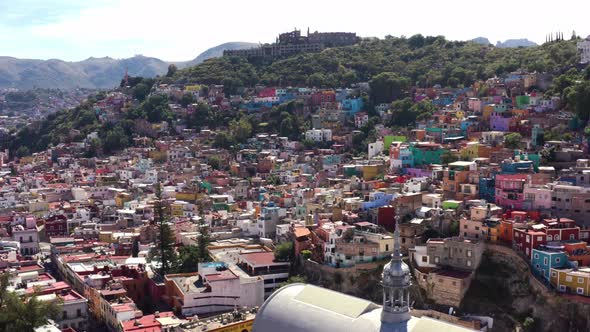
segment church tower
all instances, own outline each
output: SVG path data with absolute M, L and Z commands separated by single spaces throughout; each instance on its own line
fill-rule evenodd
M 381 317 L 382 323 L 398 323 L 406 321 L 411 318 L 410 311 L 410 305 L 409 288 L 411 284 L 411 277 L 408 265 L 403 262 L 400 246 L 399 217 L 396 217 L 396 227 L 394 233 L 394 252 L 389 263 L 384 267 L 382 276 L 383 296 L 383 307 Z

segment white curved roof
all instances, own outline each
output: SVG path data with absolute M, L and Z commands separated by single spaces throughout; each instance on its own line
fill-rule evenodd
M 261 307 L 256 316 L 253 327 L 253 332 L 325 332 L 329 331 L 356 332 L 385 332 L 389 331 L 406 332 L 436 331 L 441 332 L 464 332 L 473 330 L 425 317 L 420 318 L 414 317 L 407 321 L 395 324 L 386 324 L 381 322 L 381 315 L 382 307 L 369 301 L 319 287 L 305 284 L 291 284 L 278 290 L 269 297 Z

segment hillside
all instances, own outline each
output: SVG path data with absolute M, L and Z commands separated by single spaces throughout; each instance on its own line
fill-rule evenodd
M 175 77 L 178 81 L 226 85 L 231 93 L 236 86 L 260 84 L 327 87 L 342 86 L 350 86 L 353 82 L 366 81 L 383 72 L 391 72 L 408 79 L 419 86 L 430 86 L 436 84 L 454 86 L 471 84 L 477 79 L 484 79 L 520 69 L 542 72 L 547 71 L 561 71 L 576 64 L 579 58 L 574 41 L 561 41 L 528 48 L 499 48 L 489 45 L 483 45 L 473 42 L 448 41 L 443 37 L 425 37 L 418 35 L 408 38 L 365 39 L 357 45 L 338 48 L 329 48 L 319 53 L 307 53 L 267 62 L 248 60 L 241 58 L 218 58 L 208 60 L 198 65 L 178 71 Z
M 208 49 L 200 54 L 194 59 L 189 61 L 180 63 L 178 64 L 180 68 L 186 67 L 193 66 L 201 63 L 206 60 L 222 56 L 224 50 L 228 50 L 245 49 L 256 47 L 259 45 L 255 43 L 243 42 L 228 42 Z
M 531 41 L 527 39 L 509 39 L 504 42 L 497 41 L 496 47 L 505 48 L 526 47 L 531 47 L 538 46 L 536 43 Z
M 11 87 L 20 89 L 49 88 L 69 89 L 76 88 L 107 89 L 117 87 L 127 68 L 130 76 L 154 77 L 166 73 L 170 62 L 165 61 L 155 58 L 138 55 L 131 58 L 123 59 L 114 59 L 109 57 L 97 58 L 92 57 L 82 61 L 71 62 L 55 59 L 46 60 L 24 59 L 19 59 L 11 57 L 0 57 L 0 88 L 7 88 Z M 211 48 L 201 53 L 193 60 L 175 63 L 180 69 L 196 65 L 208 59 L 222 56 L 225 49 L 240 49 L 253 47 L 258 44 L 243 42 L 229 42 Z
M 139 55 L 128 59 L 115 59 L 107 57 L 101 58 L 89 58 L 85 60 L 76 62 L 68 62 L 56 59 L 44 60 L 18 59 L 10 57 L 0 57 L 0 88 L 13 87 L 21 89 L 42 88 L 56 88 L 67 89 L 79 87 L 86 88 L 112 88 L 118 85 L 127 67 L 130 75 L 152 77 L 166 73 L 168 63 L 158 59 Z

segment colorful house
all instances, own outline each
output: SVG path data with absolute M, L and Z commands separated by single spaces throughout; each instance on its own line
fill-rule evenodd
M 426 143 L 418 143 L 410 146 L 410 150 L 413 156 L 414 166 L 426 165 L 433 164 L 441 164 L 441 156 L 449 150 L 442 148 L 440 144 Z
M 577 269 L 567 268 L 563 269 L 553 268 L 551 270 L 550 284 L 559 292 L 588 296 L 590 295 L 590 268 L 583 268 Z
M 552 249 L 549 247 L 542 246 L 541 248 L 537 249 L 533 249 L 532 254 L 531 261 L 531 265 L 533 273 L 538 276 L 543 278 L 549 282 L 550 280 L 550 273 L 552 268 L 564 268 L 569 266 L 569 263 L 567 255 L 564 251 Z

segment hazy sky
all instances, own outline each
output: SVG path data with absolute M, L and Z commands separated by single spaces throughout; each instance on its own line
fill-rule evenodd
M 362 37 L 407 36 L 419 33 L 426 35 L 445 35 L 448 39 L 463 40 L 481 36 L 489 38 L 492 43 L 511 38 L 527 38 L 539 43 L 544 42 L 546 33 L 561 30 L 568 39 L 573 30 L 584 37 L 590 33 L 590 1 L 508 0 L 485 1 L 399 0 L 330 1 L 324 0 L 269 1 L 244 0 L 0 0 L 0 56 L 46 59 L 53 58 L 75 61 L 91 57 L 108 56 L 122 58 L 140 54 L 170 61 L 189 60 L 208 48 L 228 41 L 272 42 L 279 32 L 291 31 L 295 26 L 305 32 L 309 26 L 312 31 L 340 31 L 355 32 Z

